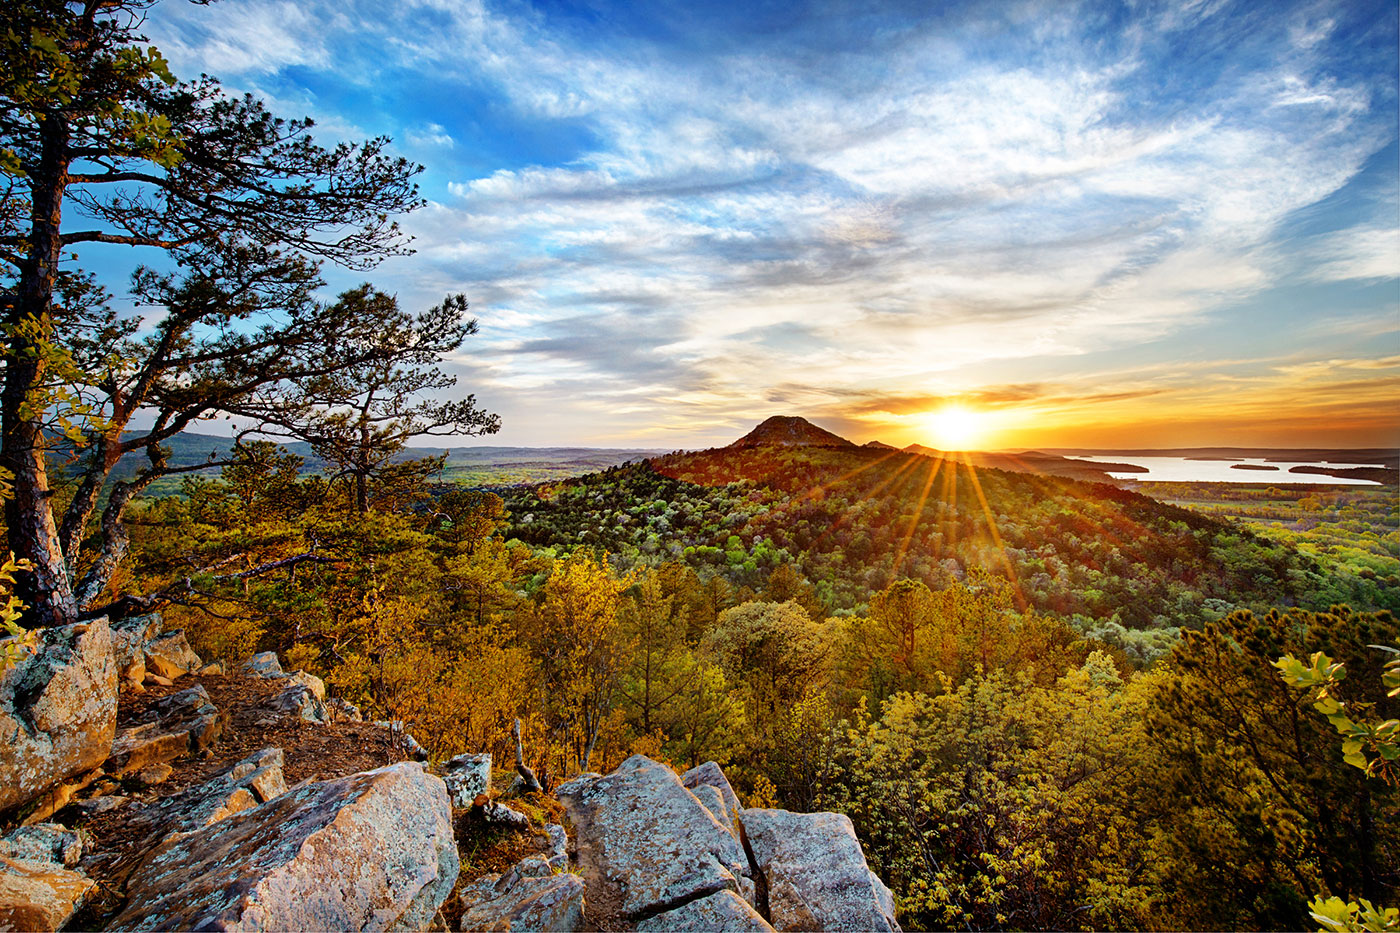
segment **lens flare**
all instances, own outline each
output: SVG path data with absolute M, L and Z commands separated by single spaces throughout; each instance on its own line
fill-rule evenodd
M 983 436 L 983 418 L 976 413 L 960 405 L 950 405 L 930 413 L 927 417 L 925 427 L 933 436 L 937 447 L 944 450 L 967 450 Z

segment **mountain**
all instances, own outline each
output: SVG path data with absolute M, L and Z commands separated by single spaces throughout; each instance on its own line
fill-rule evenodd
M 730 450 L 760 447 L 856 447 L 851 441 L 816 426 L 802 417 L 788 416 L 773 416 L 762 422 L 746 435 L 729 445 Z
M 867 448 L 890 450 L 894 450 L 898 449 L 891 445 L 887 444 L 877 440 L 871 440 L 862 445 Z

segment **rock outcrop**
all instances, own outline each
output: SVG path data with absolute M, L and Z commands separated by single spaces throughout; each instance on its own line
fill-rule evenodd
M 0 930 L 58 930 L 66 924 L 94 891 L 96 883 L 81 872 L 73 870 L 82 856 L 82 841 L 78 834 L 56 824 L 40 824 L 19 829 L 0 840 Z
M 751 895 L 750 866 L 736 838 L 686 789 L 672 769 L 637 754 L 607 776 L 582 775 L 556 789 L 576 830 L 578 866 L 590 888 L 611 889 L 621 898 L 623 915 L 630 920 L 641 920 L 726 889 Z
M 57 863 L 14 859 L 0 856 L 0 930 L 31 931 L 57 930 L 63 927 L 83 905 L 96 887 L 95 882 L 81 873 L 68 869 Z
M 722 890 L 713 894 L 687 903 L 637 923 L 636 928 L 641 933 L 709 933 L 714 930 L 732 933 L 773 931 L 773 927 L 767 923 L 754 907 L 731 890 Z
M 127 617 L 112 623 L 113 645 L 119 679 L 122 685 L 140 686 L 146 674 L 145 650 L 148 642 L 160 636 L 163 624 L 162 616 L 157 612 L 143 615 Z
M 120 930 L 184 929 L 267 930 L 410 930 L 426 928 L 456 882 L 459 864 L 445 785 L 417 764 L 406 762 L 338 779 L 302 785 L 197 831 L 172 837 L 155 849 L 129 879 L 128 906 L 108 928 Z
M 580 876 L 566 873 L 555 874 L 545 858 L 535 857 L 523 860 L 503 875 L 489 874 L 464 887 L 461 894 L 464 909 L 459 929 L 465 931 L 549 931 L 567 933 L 581 929 L 585 905 L 585 882 Z
M 894 900 L 887 887 L 870 871 L 849 817 L 835 813 L 795 813 L 772 809 L 746 809 L 740 815 L 746 846 L 766 884 L 768 917 L 776 930 L 875 931 L 899 931 L 894 912 Z
M 222 731 L 224 720 L 203 685 L 197 685 L 154 702 L 140 721 L 123 729 L 112 743 L 105 769 L 116 775 L 137 772 L 153 764 L 170 761 L 188 754 L 197 753 L 216 741 Z
M 97 767 L 108 756 L 115 731 L 117 707 L 117 672 L 111 628 L 105 618 L 41 631 L 36 649 L 0 675 L 0 812 L 23 805 L 68 778 Z
M 204 664 L 191 648 L 183 630 L 177 630 L 152 638 L 146 642 L 144 649 L 144 662 L 147 671 L 173 681 L 186 674 L 199 671 Z

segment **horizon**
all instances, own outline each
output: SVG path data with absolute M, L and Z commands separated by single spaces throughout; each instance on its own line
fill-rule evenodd
M 798 410 L 851 439 L 981 448 L 1400 447 L 1400 127 L 1394 4 L 1152 4 L 1127 13 L 1111 4 L 956 6 L 919 14 L 889 3 L 852 15 L 823 6 L 502 3 L 298 4 L 258 0 L 210 7 L 157 4 L 145 31 L 183 78 L 207 71 L 289 117 L 312 115 L 325 142 L 388 133 L 401 153 L 423 164 L 426 207 L 405 219 L 417 252 L 361 274 L 332 270 L 328 295 L 367 278 L 414 310 L 464 291 L 482 328 L 450 363 L 459 389 L 503 417 L 496 446 L 716 446 L 775 411 Z M 117 281 L 141 258 L 97 248 L 84 255 Z

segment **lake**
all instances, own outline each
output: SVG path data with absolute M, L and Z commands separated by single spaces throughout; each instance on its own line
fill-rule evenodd
M 1241 458 L 1237 460 L 1202 460 L 1179 457 L 1144 457 L 1118 455 L 1114 456 L 1082 456 L 1075 459 L 1099 462 L 1131 463 L 1146 468 L 1148 472 L 1108 472 L 1115 479 L 1132 479 L 1148 482 L 1225 482 L 1270 485 L 1292 484 L 1381 485 L 1367 480 L 1303 473 L 1289 473 L 1291 467 L 1325 465 L 1338 468 L 1377 467 L 1377 463 L 1347 463 L 1316 461 L 1269 461 L 1262 458 Z M 1231 469 L 1235 465 L 1274 466 L 1278 470 Z

